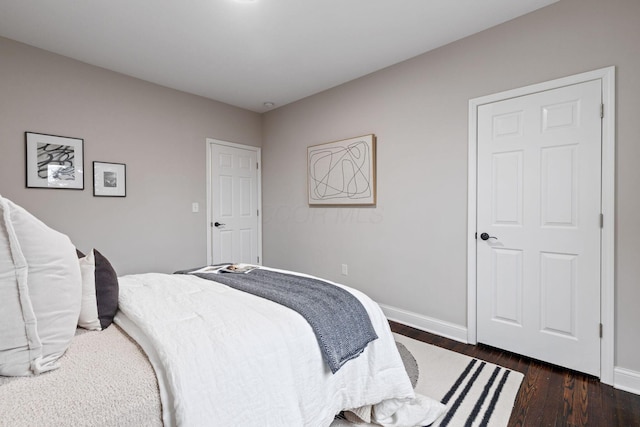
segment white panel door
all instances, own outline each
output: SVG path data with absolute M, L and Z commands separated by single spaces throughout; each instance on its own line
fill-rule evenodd
M 600 325 L 601 151 L 601 80 L 596 80 L 479 106 L 478 112 L 477 275 L 477 337 L 479 342 L 597 376 L 600 372 Z
M 212 144 L 211 153 L 211 202 L 212 220 L 211 245 L 212 263 L 228 262 L 233 263 L 259 263 L 258 254 L 258 164 L 256 151 L 218 144 Z

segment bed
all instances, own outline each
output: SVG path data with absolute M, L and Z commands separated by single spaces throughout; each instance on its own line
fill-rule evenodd
M 444 407 L 428 397 L 415 395 L 395 345 L 389 326 L 380 308 L 363 293 L 342 285 L 323 281 L 356 299 L 365 312 L 377 337 L 334 367 L 315 326 L 306 317 L 286 306 L 223 283 L 189 274 L 148 273 L 118 277 L 107 259 L 95 250 L 79 254 L 67 237 L 51 229 L 11 201 L 0 197 L 0 299 L 3 305 L 0 324 L 0 426 L 39 425 L 330 426 L 337 414 L 347 410 L 352 418 L 390 426 L 427 425 L 438 417 Z M 319 280 L 303 274 L 260 267 L 261 271 Z

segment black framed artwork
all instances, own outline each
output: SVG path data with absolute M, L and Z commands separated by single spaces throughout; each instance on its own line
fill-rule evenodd
M 83 139 L 30 132 L 25 132 L 26 146 L 26 188 L 80 189 L 84 189 L 84 170 Z
M 94 189 L 93 194 L 98 197 L 126 197 L 126 164 L 94 161 L 93 164 Z

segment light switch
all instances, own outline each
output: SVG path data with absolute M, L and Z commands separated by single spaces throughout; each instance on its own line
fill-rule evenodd
M 192 205 L 192 212 L 194 213 L 198 213 L 199 211 L 199 203 L 195 202 L 193 202 Z

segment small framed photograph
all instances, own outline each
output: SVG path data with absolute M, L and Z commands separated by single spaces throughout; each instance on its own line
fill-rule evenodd
M 94 190 L 94 196 L 111 197 L 126 197 L 126 164 L 93 161 Z
M 28 188 L 84 189 L 84 176 L 83 139 L 28 132 L 25 132 L 26 146 L 26 187 Z

